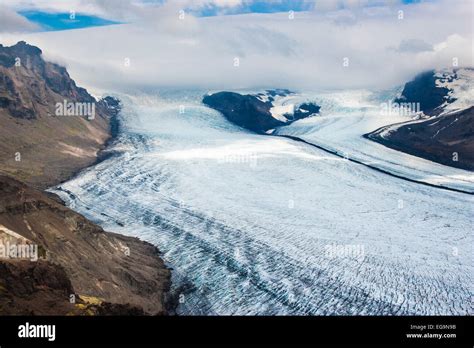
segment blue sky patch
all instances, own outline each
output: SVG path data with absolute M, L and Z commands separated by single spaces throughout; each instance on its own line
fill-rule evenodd
M 299 0 L 280 0 L 276 1 L 266 0 L 254 0 L 250 1 L 246 1 L 239 5 L 234 7 L 222 7 L 211 3 L 203 7 L 196 9 L 187 9 L 197 16 L 202 17 L 255 13 L 273 13 L 293 11 L 295 12 L 308 11 L 312 10 L 317 1 Z M 70 13 L 55 13 L 36 10 L 19 11 L 19 13 L 30 21 L 39 25 L 43 31 L 52 31 L 76 29 L 117 24 L 121 24 L 123 22 L 108 20 L 97 16 L 77 13 L 73 19 Z M 163 0 L 143 0 L 144 3 L 150 5 L 158 5 L 163 3 Z M 407 4 L 422 2 L 424 0 L 402 0 L 402 3 Z
M 303 0 L 289 0 L 273 1 L 255 0 L 255 1 L 244 3 L 243 5 L 229 8 L 218 7 L 213 4 L 199 10 L 197 14 L 199 16 L 215 16 L 221 14 L 234 14 L 257 13 L 268 13 L 287 12 L 291 10 L 295 12 L 306 11 L 311 10 L 315 4 L 311 2 Z
M 71 18 L 71 13 L 50 13 L 38 11 L 23 11 L 19 13 L 30 21 L 40 25 L 41 28 L 46 31 L 52 31 L 76 29 L 98 26 L 102 26 L 115 24 L 119 24 L 119 22 L 112 21 L 95 16 L 76 13 L 74 18 Z
M 221 7 L 210 4 L 192 12 L 197 16 L 203 17 L 223 15 L 245 14 L 250 13 L 273 13 L 295 11 L 293 12 L 311 11 L 318 2 L 317 1 L 299 0 L 280 0 L 276 1 L 268 0 L 254 0 L 244 2 L 240 5 L 233 7 Z M 422 2 L 424 0 L 402 0 L 402 4 L 409 4 Z M 367 7 L 381 4 L 383 2 L 375 2 L 372 4 L 367 4 Z

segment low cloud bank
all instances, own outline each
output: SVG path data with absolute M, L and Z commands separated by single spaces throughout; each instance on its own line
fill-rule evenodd
M 135 11 L 133 23 L 77 30 L 4 36 L 2 40 L 12 43 L 21 39 L 41 47 L 48 59 L 67 65 L 72 76 L 81 84 L 96 90 L 125 91 L 132 89 L 162 87 L 220 89 L 283 87 L 287 88 L 319 90 L 356 88 L 376 89 L 390 87 L 402 83 L 417 73 L 426 69 L 473 65 L 472 7 L 469 1 L 440 1 L 419 4 L 361 7 L 331 11 L 321 11 L 316 8 L 313 12 L 295 13 L 252 14 L 198 18 L 180 11 L 180 7 L 172 3 L 150 9 Z

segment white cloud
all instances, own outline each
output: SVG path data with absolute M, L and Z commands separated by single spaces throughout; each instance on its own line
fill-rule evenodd
M 131 24 L 58 32 L 39 33 L 10 37 L 11 41 L 22 39 L 39 46 L 50 59 L 66 62 L 72 76 L 82 85 L 106 91 L 142 87 L 199 87 L 213 89 L 276 87 L 299 89 L 378 88 L 401 84 L 418 72 L 429 68 L 450 66 L 453 57 L 457 57 L 460 65 L 473 65 L 472 36 L 472 9 L 469 2 L 459 2 L 454 7 L 451 1 L 444 0 L 407 6 L 403 5 L 347 8 L 331 12 L 297 13 L 292 21 L 287 13 L 257 14 L 196 18 L 188 14 L 182 21 L 178 17 L 182 2 L 172 2 L 160 7 L 135 9 L 136 21 Z M 407 49 L 402 52 L 394 51 L 393 47 L 404 47 L 414 40 L 421 40 L 434 50 Z M 404 10 L 403 20 L 398 19 L 398 10 Z M 112 7 L 115 1 L 103 1 L 106 6 Z M 130 59 L 130 66 L 124 66 L 125 57 Z M 349 66 L 343 67 L 344 58 L 348 58 Z M 239 67 L 234 66 L 235 58 L 239 58 Z
M 37 26 L 29 21 L 25 18 L 18 14 L 14 11 L 6 6 L 0 5 L 0 32 L 20 32 L 36 30 Z
M 243 4 L 243 0 L 174 0 L 170 1 L 160 0 L 151 1 L 147 0 L 52 0 L 3 0 L 11 8 L 17 10 L 34 10 L 55 13 L 68 13 L 72 11 L 83 14 L 99 16 L 107 19 L 128 21 L 141 20 L 148 15 L 162 12 L 168 8 L 183 9 L 198 9 L 211 6 L 215 6 L 223 9 L 227 9 L 237 7 Z
M 399 45 L 395 50 L 395 51 L 400 52 L 408 52 L 412 53 L 428 51 L 433 51 L 433 46 L 420 39 L 409 39 L 405 40 L 402 40 Z
M 219 7 L 235 7 L 243 4 L 242 0 L 203 0 L 206 2 Z

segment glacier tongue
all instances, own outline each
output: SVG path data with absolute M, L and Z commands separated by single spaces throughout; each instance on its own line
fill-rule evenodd
M 272 134 L 296 136 L 313 144 L 320 146 L 371 166 L 412 180 L 459 190 L 467 192 L 474 192 L 474 173 L 469 171 L 443 165 L 392 149 L 367 139 L 361 136 L 384 126 L 395 124 L 384 131 L 390 131 L 396 128 L 396 124 L 408 122 L 421 122 L 422 120 L 412 121 L 412 116 L 392 114 L 386 115 L 381 114 L 380 100 L 381 96 L 357 92 L 352 93 L 344 92 L 323 96 L 323 100 L 319 102 L 324 110 L 328 110 L 320 116 L 297 121 L 290 125 L 277 130 Z
M 123 131 L 116 145 L 121 154 L 104 161 L 54 190 L 73 208 L 101 224 L 105 229 L 139 237 L 154 243 L 161 249 L 168 264 L 173 267 L 173 286 L 176 290 L 185 283 L 193 284 L 184 293 L 177 313 L 184 314 L 274 314 L 353 315 L 474 314 L 471 301 L 473 278 L 472 250 L 474 243 L 472 216 L 472 196 L 423 186 L 388 176 L 289 139 L 247 133 L 227 122 L 220 114 L 201 105 L 198 98 L 172 95 L 161 100 L 143 102 L 143 98 L 123 96 Z M 301 125 L 316 122 L 315 118 L 296 122 L 287 130 L 314 139 L 317 135 Z M 345 146 L 340 137 L 333 141 L 334 147 Z M 358 122 L 353 121 L 340 127 L 353 127 Z

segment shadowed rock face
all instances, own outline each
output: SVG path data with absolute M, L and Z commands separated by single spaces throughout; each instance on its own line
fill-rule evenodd
M 285 96 L 292 93 L 287 90 L 271 90 L 267 92 L 268 101 L 263 101 L 259 98 L 263 94 L 253 95 L 244 95 L 237 93 L 225 91 L 206 96 L 202 99 L 204 104 L 220 112 L 231 122 L 241 127 L 257 133 L 264 133 L 269 130 L 282 126 L 287 125 L 295 121 L 312 115 L 319 112 L 320 107 L 311 103 L 306 103 L 301 105 L 295 109 L 293 114 L 288 116 L 288 122 L 281 121 L 273 117 L 270 110 L 273 106 L 274 96 Z
M 439 114 L 442 110 L 437 110 L 443 103 L 453 101 L 448 97 L 449 88 L 441 87 L 436 86 L 436 79 L 434 71 L 427 71 L 417 76 L 411 81 L 406 83 L 402 92 L 401 97 L 396 99 L 395 102 L 400 103 L 419 103 L 421 111 L 422 111 L 427 115 Z
M 271 104 L 263 102 L 256 97 L 251 95 L 243 95 L 231 92 L 220 92 L 204 97 L 203 103 L 220 112 L 231 122 L 243 128 L 259 133 L 263 133 L 269 129 L 284 125 L 284 123 L 272 117 L 270 112 Z
M 71 302 L 71 295 L 76 293 L 65 270 L 59 265 L 41 260 L 37 262 L 32 262 L 24 261 L 12 261 L 0 262 L 0 314 L 5 315 L 97 315 L 101 316 L 108 315 L 147 315 L 140 307 L 127 304 L 119 304 L 94 300 L 90 303 L 91 299 L 86 296 L 82 298 L 78 295 Z
M 86 90 L 77 86 L 64 67 L 43 60 L 41 50 L 24 42 L 20 42 L 10 47 L 0 46 L 0 127 L 0 159 L 2 163 L 0 173 L 8 174 L 39 187 L 47 187 L 66 179 L 79 169 L 94 163 L 100 150 L 110 137 L 111 125 L 120 108 L 119 102 L 110 97 L 97 102 Z M 72 116 L 56 115 L 57 103 L 83 103 L 95 108 L 94 118 L 77 115 Z
M 0 314 L 5 315 L 65 315 L 74 311 L 75 307 L 69 300 L 70 294 L 75 294 L 72 285 L 66 273 L 62 267 L 45 261 L 32 262 L 23 260 L 25 261 L 16 261 L 0 262 Z
M 409 123 L 398 128 L 384 137 L 380 136 L 385 127 L 367 135 L 371 139 L 392 148 L 439 163 L 467 170 L 474 170 L 474 107 L 450 114 L 431 118 L 418 123 Z
M 450 73 L 437 74 L 433 71 L 426 72 L 416 77 L 413 81 L 407 82 L 400 98 L 395 102 L 419 103 L 421 111 L 426 115 L 431 117 L 423 121 L 408 122 L 404 125 L 391 125 L 383 127 L 365 135 L 365 137 L 397 150 L 404 152 L 446 165 L 468 170 L 474 170 L 474 106 L 456 111 L 446 112 L 447 105 L 456 101 L 456 96 L 450 88 L 437 86 L 438 81 L 448 86 L 454 81 L 459 79 L 459 71 L 454 70 Z M 465 75 L 467 86 L 471 83 L 469 75 Z M 466 72 L 473 69 L 465 68 Z
M 313 103 L 303 103 L 296 109 L 294 113 L 293 118 L 295 120 L 301 119 L 315 114 L 318 114 L 320 110 L 320 106 L 317 105 Z

